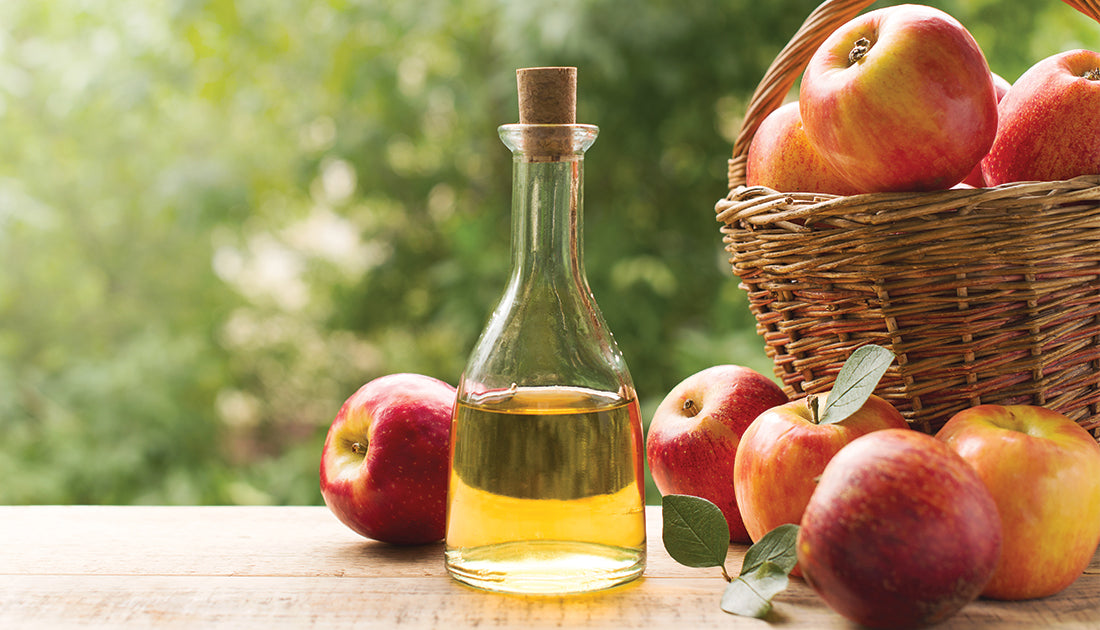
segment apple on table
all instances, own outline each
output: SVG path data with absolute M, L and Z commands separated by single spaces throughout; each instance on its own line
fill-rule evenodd
M 856 17 L 833 32 L 811 56 L 800 85 L 799 102 L 805 133 L 816 148 L 847 180 L 865 192 L 947 190 L 964 179 L 988 152 L 997 129 L 997 103 L 991 72 L 980 47 L 963 25 L 942 10 L 920 5 L 906 4 L 881 8 Z
M 766 410 L 750 425 L 740 440 L 734 466 L 734 490 L 745 528 L 753 541 L 757 541 L 774 528 L 787 523 L 798 524 L 817 485 L 817 480 L 830 460 L 846 445 L 862 435 L 885 429 L 908 429 L 908 424 L 895 407 L 881 397 L 871 394 L 857 411 L 836 423 L 819 423 L 818 407 L 824 405 L 821 397 L 806 397 Z
M 684 494 L 704 498 L 718 506 L 726 519 L 732 542 L 750 542 L 736 502 L 733 477 L 734 461 L 741 435 L 759 414 L 770 408 L 787 402 L 788 398 L 781 388 L 771 380 L 750 368 L 734 365 L 720 365 L 705 369 L 686 378 L 670 391 L 655 410 L 646 439 L 646 456 L 654 482 L 661 494 Z
M 1023 405 L 979 405 L 957 413 L 935 434 L 973 467 L 992 494 L 1000 515 L 1005 543 L 1000 564 L 982 594 L 988 598 L 1013 600 L 1045 597 L 1063 590 L 1078 578 L 1090 562 L 1100 542 L 1100 445 L 1085 429 L 1064 415 L 1038 406 Z
M 1100 53 L 1081 48 L 1050 56 L 1034 64 L 1013 84 L 999 104 L 997 134 L 991 148 L 980 164 L 985 180 L 990 186 L 1017 181 L 1051 181 L 1069 179 L 1080 175 L 1100 174 Z
M 952 616 L 979 595 L 992 576 L 1000 557 L 1002 546 L 1001 522 L 994 499 L 974 469 L 943 442 L 913 429 L 885 429 L 859 437 L 841 449 L 826 466 L 801 520 L 796 547 L 797 561 L 807 582 L 833 610 L 857 623 L 876 628 L 911 628 L 932 624 Z
M 363 536 L 393 544 L 420 544 L 438 541 L 444 537 L 449 466 L 449 443 L 452 413 L 457 393 L 450 384 L 425 375 L 402 373 L 383 376 L 366 383 L 347 399 L 338 412 L 326 436 L 320 464 L 320 488 L 325 503 L 343 523 Z

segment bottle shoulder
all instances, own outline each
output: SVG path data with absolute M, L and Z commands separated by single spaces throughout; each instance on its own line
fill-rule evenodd
M 466 376 L 490 386 L 506 387 L 513 383 L 529 386 L 567 385 L 605 391 L 633 390 L 632 382 L 622 354 L 591 293 L 584 290 L 556 291 L 549 287 L 535 288 L 520 283 L 507 289 L 493 312 L 467 363 Z

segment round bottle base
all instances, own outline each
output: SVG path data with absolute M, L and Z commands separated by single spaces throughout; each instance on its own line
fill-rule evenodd
M 646 558 L 645 549 L 617 547 L 594 543 L 563 541 L 522 541 L 472 548 L 448 549 L 446 553 L 446 569 L 456 580 L 481 589 L 499 592 L 523 594 L 565 594 L 589 592 L 606 589 L 639 578 L 644 571 Z

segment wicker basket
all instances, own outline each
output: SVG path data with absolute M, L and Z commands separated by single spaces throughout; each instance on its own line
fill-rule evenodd
M 752 98 L 729 164 L 729 195 L 717 203 L 716 210 L 734 274 L 739 277 L 776 372 L 792 398 L 829 390 L 844 361 L 855 347 L 873 342 L 892 349 L 897 357 L 876 392 L 896 405 L 914 428 L 933 433 L 955 412 L 980 403 L 1040 405 L 1064 413 L 1100 437 L 1100 174 L 1065 181 L 1014 183 L 991 188 L 917 193 L 878 193 L 845 197 L 777 191 L 744 185 L 747 148 L 761 120 L 783 102 L 815 49 L 832 31 L 859 13 L 871 1 L 826 0 L 810 16 L 769 68 Z M 1100 22 L 1099 0 L 1065 0 L 1069 4 Z

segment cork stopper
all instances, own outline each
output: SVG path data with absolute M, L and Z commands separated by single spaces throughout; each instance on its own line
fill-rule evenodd
M 575 67 L 539 67 L 517 69 L 517 79 L 519 102 L 519 123 L 524 124 L 575 124 L 577 84 L 576 80 L 577 72 Z
M 519 104 L 519 123 L 534 126 L 524 132 L 525 149 L 529 159 L 536 161 L 556 160 L 573 153 L 573 130 L 565 125 L 574 125 L 576 121 L 577 71 L 576 67 L 536 67 L 517 69 L 517 81 Z M 559 127 L 542 125 L 563 125 Z

